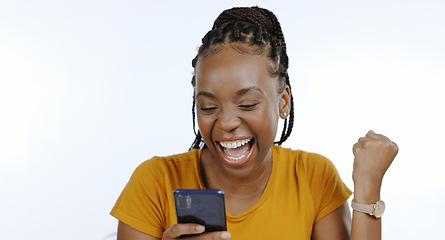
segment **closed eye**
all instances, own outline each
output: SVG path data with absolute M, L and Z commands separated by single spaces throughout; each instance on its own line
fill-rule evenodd
M 239 105 L 239 107 L 246 110 L 250 110 L 254 108 L 254 107 L 258 105 L 258 103 L 254 103 L 256 104 L 247 104 Z
M 207 107 L 202 107 L 200 108 L 202 111 L 209 112 L 213 111 L 217 109 L 216 107 L 211 107 L 205 108 Z

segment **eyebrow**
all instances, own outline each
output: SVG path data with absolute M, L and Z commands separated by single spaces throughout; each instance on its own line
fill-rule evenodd
M 213 99 L 217 97 L 213 94 L 208 92 L 206 92 L 200 91 L 202 92 L 198 92 L 196 96 L 196 98 L 200 96 L 205 96 L 210 98 L 214 98 Z
M 254 86 L 250 86 L 252 87 L 249 87 L 242 89 L 238 91 L 237 90 L 236 96 L 240 96 L 250 91 L 258 91 L 264 94 L 264 92 L 259 88 Z M 197 93 L 196 97 L 201 96 L 205 96 L 211 98 L 215 98 L 217 97 L 213 94 L 209 92 L 206 92 L 202 91 Z
M 240 96 L 250 91 L 258 91 L 262 93 L 263 95 L 264 93 L 260 88 L 253 86 L 239 90 L 236 94 L 238 96 Z

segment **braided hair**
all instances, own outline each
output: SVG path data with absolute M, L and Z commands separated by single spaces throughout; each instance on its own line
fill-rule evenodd
M 195 58 L 191 61 L 194 69 L 200 56 L 209 55 L 216 51 L 225 43 L 243 43 L 249 45 L 250 50 L 240 49 L 236 49 L 238 50 L 258 54 L 263 54 L 273 61 L 275 68 L 275 72 L 271 75 L 278 77 L 279 94 L 285 89 L 285 86 L 291 87 L 289 80 L 288 71 L 289 64 L 284 36 L 277 18 L 272 12 L 266 9 L 257 7 L 238 7 L 223 11 L 216 19 L 212 28 L 202 39 L 202 43 Z M 291 93 L 290 115 L 289 120 L 285 119 L 282 133 L 279 141 L 274 143 L 280 145 L 287 140 L 291 133 L 294 121 L 294 112 L 293 97 Z M 196 132 L 195 115 L 195 97 L 193 96 L 192 112 L 193 124 L 193 130 L 195 133 L 195 139 L 190 149 L 196 149 L 205 148 L 206 146 L 202 139 L 200 132 Z M 196 85 L 195 74 L 192 78 L 192 86 Z

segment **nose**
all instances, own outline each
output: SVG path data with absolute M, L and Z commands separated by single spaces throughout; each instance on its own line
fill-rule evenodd
M 217 127 L 221 129 L 226 132 L 231 132 L 238 128 L 241 124 L 241 119 L 237 116 L 231 111 L 226 111 L 228 110 L 224 111 L 221 111 L 218 117 L 218 119 L 216 123 Z

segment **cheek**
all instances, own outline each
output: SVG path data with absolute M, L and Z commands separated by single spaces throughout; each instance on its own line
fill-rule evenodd
M 267 138 L 273 138 L 273 141 L 274 140 L 277 129 L 278 119 L 277 111 L 273 106 L 269 106 L 268 108 L 258 112 L 250 117 L 250 119 L 251 127 L 262 136 L 266 137 Z
M 257 111 L 245 112 L 238 112 L 238 117 L 242 119 L 248 125 L 240 126 L 240 129 L 246 129 L 245 127 L 249 128 L 263 141 L 272 142 L 275 140 L 275 136 L 277 131 L 278 117 L 278 111 L 276 106 L 271 104 Z M 199 130 L 204 141 L 206 142 L 210 141 L 213 128 L 216 120 L 215 117 L 201 114 L 197 114 L 197 121 Z
M 197 116 L 197 120 L 199 131 L 201 132 L 201 136 L 206 140 L 209 138 L 211 130 L 211 128 L 213 124 L 213 120 L 211 117 L 207 116 L 203 116 L 198 114 Z

